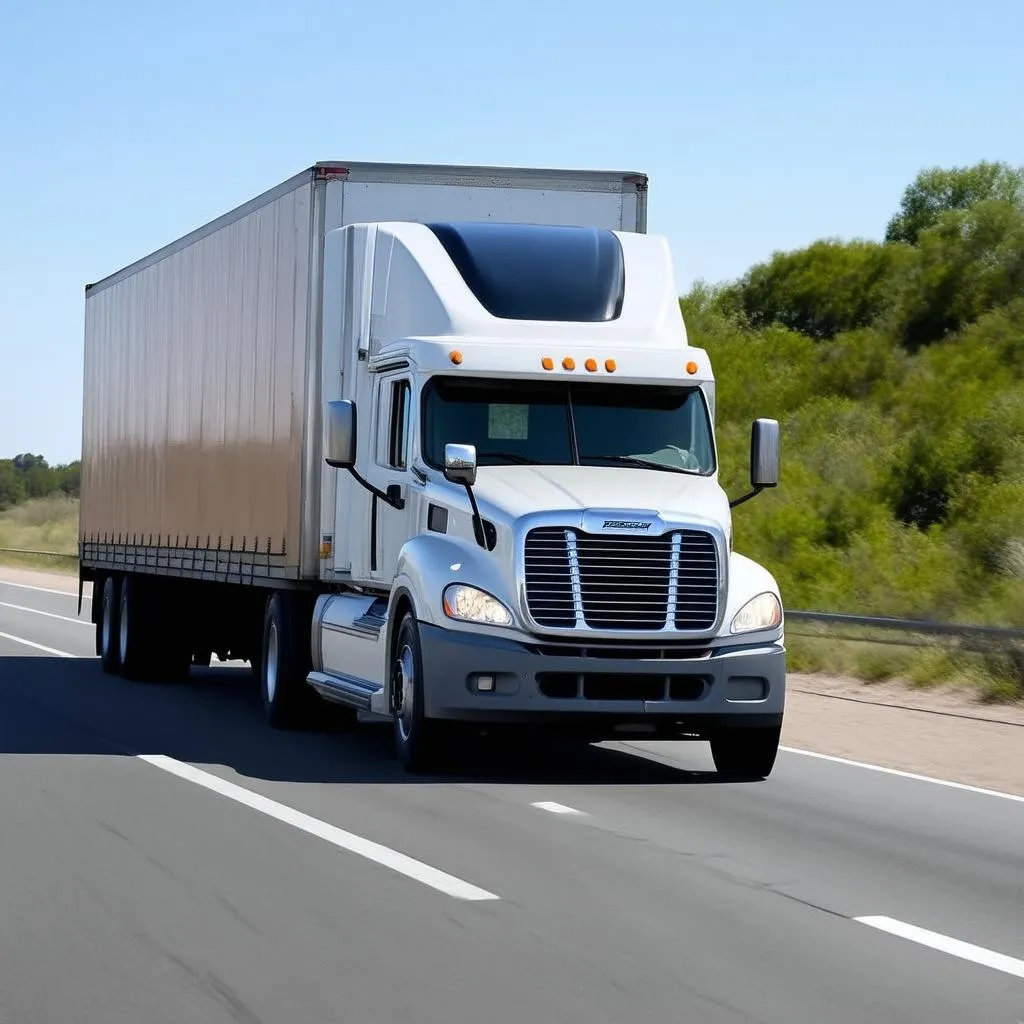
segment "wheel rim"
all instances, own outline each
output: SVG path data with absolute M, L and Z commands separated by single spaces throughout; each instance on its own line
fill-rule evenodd
M 271 623 L 269 627 L 266 673 L 266 684 L 268 701 L 273 702 L 276 694 L 278 668 L 277 664 L 278 656 L 278 637 L 276 624 Z
M 119 636 L 119 650 L 120 658 L 123 664 L 127 659 L 128 637 L 128 601 L 122 598 L 120 609 Z
M 399 696 L 399 704 L 397 710 L 397 724 L 403 742 L 407 742 L 411 735 L 413 727 L 413 717 L 415 709 L 415 664 L 412 651 L 408 646 L 404 646 L 401 650 L 396 661 L 396 686 Z

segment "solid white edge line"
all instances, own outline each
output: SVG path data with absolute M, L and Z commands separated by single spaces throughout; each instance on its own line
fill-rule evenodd
M 18 583 L 0 579 L 0 586 L 6 586 L 43 593 L 74 598 L 78 597 L 77 592 L 53 589 Z M 91 595 L 83 593 L 83 602 L 92 600 Z
M 80 618 L 75 618 L 24 606 L 4 602 L 0 602 L 0 607 L 9 608 L 15 610 L 39 615 L 75 624 L 92 627 L 94 625 L 90 621 Z
M 866 916 L 853 919 L 859 923 L 971 962 L 1024 979 L 1024 961 L 894 919 L 883 916 Z
M 76 657 L 75 655 L 59 650 L 42 645 L 33 641 L 3 632 L 0 632 L 0 639 L 4 639 L 52 655 L 65 658 L 72 658 Z
M 164 755 L 140 755 L 140 759 L 175 776 L 203 787 L 324 840 L 340 848 L 356 854 L 457 899 L 472 901 L 499 900 L 499 896 L 389 848 L 349 832 L 188 764 Z
M 868 770 L 883 774 L 895 776 L 968 792 L 1017 802 L 1024 803 L 1024 796 L 993 790 L 896 769 L 885 767 L 803 749 L 780 746 L 780 750 L 785 752 Z
M 533 802 L 531 806 L 554 814 L 565 815 L 583 815 L 586 813 L 569 806 L 552 801 L 541 801 L 539 802 Z

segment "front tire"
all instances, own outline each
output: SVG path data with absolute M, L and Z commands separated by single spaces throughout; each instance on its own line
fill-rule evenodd
M 422 652 L 416 620 L 411 611 L 406 611 L 399 627 L 392 656 L 391 679 L 391 693 L 395 748 L 404 770 L 414 774 L 435 772 L 444 766 L 446 760 L 444 744 L 445 734 L 443 723 L 427 718 L 425 714 Z
M 781 738 L 781 726 L 748 728 L 724 728 L 710 738 L 712 755 L 718 774 L 740 780 L 763 780 L 771 774 L 776 760 Z

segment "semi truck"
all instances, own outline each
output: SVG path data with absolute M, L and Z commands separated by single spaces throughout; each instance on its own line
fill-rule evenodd
M 79 596 L 90 582 L 96 650 L 104 671 L 129 679 L 181 680 L 214 660 L 247 662 L 258 682 L 266 719 L 277 728 L 303 728 L 328 711 L 351 723 L 388 719 L 398 757 L 408 772 L 438 771 L 466 733 L 539 728 L 591 742 L 642 737 L 706 740 L 722 775 L 765 778 L 776 760 L 785 703 L 784 620 L 779 586 L 768 569 L 734 550 L 731 508 L 779 482 L 779 423 L 762 417 L 751 424 L 749 491 L 730 500 L 719 483 L 715 377 L 707 351 L 689 344 L 667 239 L 647 231 L 648 178 L 644 173 L 367 163 L 319 162 L 263 194 L 85 289 L 83 433 Z

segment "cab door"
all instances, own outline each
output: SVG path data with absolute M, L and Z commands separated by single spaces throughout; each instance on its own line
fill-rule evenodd
M 406 541 L 417 533 L 423 485 L 411 473 L 413 426 L 418 406 L 407 369 L 380 376 L 377 383 L 376 450 L 372 483 L 391 498 L 401 499 L 405 507 L 396 508 L 376 496 L 370 496 L 370 574 L 373 579 L 389 584 L 394 577 L 399 553 Z

